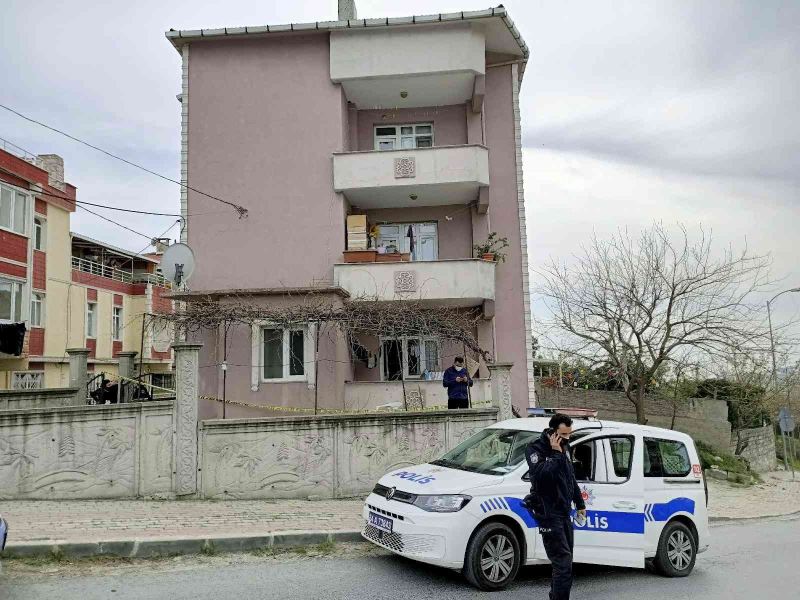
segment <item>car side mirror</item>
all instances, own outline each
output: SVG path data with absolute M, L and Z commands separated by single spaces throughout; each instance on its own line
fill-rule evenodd
M 530 475 L 530 471 L 526 471 L 525 474 L 522 475 L 522 481 L 530 482 L 531 478 Z

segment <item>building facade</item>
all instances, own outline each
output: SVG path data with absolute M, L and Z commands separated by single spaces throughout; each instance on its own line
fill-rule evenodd
M 0 318 L 0 324 L 10 329 L 23 323 L 25 327 L 24 341 L 18 355 L 12 352 L 0 353 L 0 389 L 63 387 L 69 384 L 68 348 L 89 348 L 89 372 L 116 375 L 120 351 L 135 351 L 142 358 L 142 372 L 163 373 L 168 378 L 172 365 L 169 336 L 164 328 L 144 320 L 144 315 L 172 309 L 172 301 L 165 297 L 170 288 L 157 272 L 159 255 L 140 255 L 70 232 L 70 214 L 76 210 L 76 188 L 64 180 L 64 162 L 58 155 L 31 156 L 8 147 L 10 151 L 0 149 Z
M 504 9 L 390 19 L 356 19 L 353 2 L 340 2 L 339 21 L 171 32 L 165 35 L 182 56 L 182 178 L 186 185 L 180 204 L 187 221 L 184 238 L 193 249 L 198 263 L 187 294 L 224 299 L 246 295 L 249 302 L 274 304 L 298 302 L 307 294 L 326 294 L 332 303 L 375 299 L 388 303 L 406 300 L 482 311 L 483 319 L 474 334 L 496 362 L 512 362 L 513 404 L 522 410 L 533 401 L 530 308 L 520 138 L 519 89 L 529 50 Z M 445 394 L 438 376 L 462 350 L 429 338 L 386 340 L 365 334 L 354 344 L 319 336 L 310 326 L 281 332 L 266 325 L 228 331 L 226 348 L 220 331 L 203 335 L 201 385 L 204 395 L 221 397 L 225 359 L 225 397 L 243 404 L 295 407 L 369 408 L 396 397 L 402 378 L 434 405 Z M 484 260 L 472 249 L 494 233 L 510 243 L 503 262 Z M 247 219 L 226 213 L 210 195 L 236 202 L 248 210 Z M 231 406 L 229 416 L 264 414 L 239 406 Z M 219 403 L 203 407 L 204 416 L 220 415 Z M 489 374 L 481 360 L 476 366 L 483 378 Z

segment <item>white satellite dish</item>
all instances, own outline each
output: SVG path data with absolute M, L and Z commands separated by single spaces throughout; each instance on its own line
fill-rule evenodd
M 168 247 L 163 254 L 159 265 L 163 275 L 166 279 L 177 286 L 189 279 L 194 271 L 195 265 L 194 253 L 188 245 L 181 243 L 177 243 Z

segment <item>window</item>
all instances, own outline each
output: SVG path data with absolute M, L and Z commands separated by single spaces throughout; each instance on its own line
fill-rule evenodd
M 572 457 L 576 480 L 582 482 L 605 483 L 624 483 L 630 476 L 632 461 L 633 438 L 625 436 L 597 438 L 584 442 L 571 444 Z
M 306 328 L 297 328 L 287 329 L 264 327 L 262 331 L 262 350 L 263 380 L 304 380 L 306 375 L 305 360 Z
M 175 389 L 174 373 L 151 373 L 150 376 L 152 385 L 158 387 L 173 390 Z
M 97 334 L 97 304 L 93 302 L 87 302 L 86 321 L 86 337 L 91 338 L 95 338 Z
M 39 389 L 43 388 L 44 372 L 40 371 L 28 371 L 26 372 L 14 372 L 12 375 L 12 389 L 18 390 Z
M 18 322 L 22 321 L 22 294 L 23 284 L 5 279 L 0 279 L 0 320 Z
M 38 217 L 34 219 L 34 249 L 42 251 L 45 250 L 45 230 L 44 221 Z
M 10 187 L 0 185 L 0 227 L 2 227 L 24 235 L 26 231 L 27 207 L 27 195 L 17 191 Z
M 686 446 L 682 442 L 668 440 L 645 438 L 644 457 L 644 476 L 649 477 L 685 477 L 691 472 L 691 463 Z
M 411 379 L 423 378 L 428 373 L 441 372 L 439 341 L 430 338 L 405 337 L 398 339 L 383 339 L 381 346 L 382 358 L 381 362 L 382 370 L 382 380 L 387 381 L 401 380 L 402 378 Z
M 447 453 L 439 460 L 433 461 L 431 464 L 478 473 L 496 475 L 504 475 L 516 469 L 525 459 L 524 451 L 527 444 L 539 437 L 541 433 L 530 431 L 520 431 L 501 429 L 483 429 L 460 444 L 455 448 Z
M 413 124 L 390 126 L 375 126 L 375 142 L 374 149 L 379 150 L 410 149 L 419 148 L 428 148 L 433 146 L 433 125 L 429 123 L 425 124 Z
M 44 319 L 44 294 L 34 292 L 31 296 L 31 304 L 30 323 L 31 327 L 43 327 Z
M 117 306 L 113 308 L 112 315 L 112 334 L 113 340 L 118 341 L 122 339 L 122 307 Z
M 436 222 L 431 223 L 408 223 L 402 224 L 390 223 L 380 225 L 377 242 L 378 247 L 382 246 L 390 252 L 410 253 L 412 261 L 431 261 L 438 260 L 438 227 Z M 411 242 L 412 238 L 409 234 L 409 228 L 413 236 L 413 249 Z

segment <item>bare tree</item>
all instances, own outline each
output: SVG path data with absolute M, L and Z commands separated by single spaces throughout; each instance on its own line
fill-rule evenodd
M 765 342 L 764 318 L 760 304 L 751 303 L 752 295 L 768 286 L 769 257 L 731 250 L 713 251 L 711 237 L 701 231 L 698 240 L 692 241 L 684 228 L 675 240 L 661 224 L 653 224 L 634 239 L 627 231 L 621 231 L 608 240 L 594 239 L 570 264 L 553 260 L 539 272 L 540 282 L 537 290 L 549 310 L 551 318 L 544 323 L 550 337 L 568 353 L 594 363 L 605 363 L 615 370 L 621 387 L 635 407 L 638 423 L 647 423 L 645 393 L 661 369 L 672 363 L 685 362 L 686 356 L 720 355 L 735 349 L 761 349 Z

